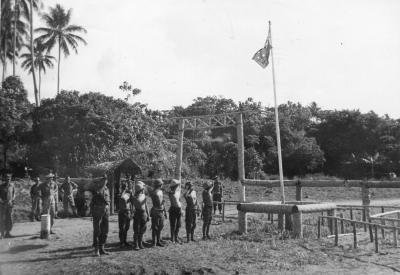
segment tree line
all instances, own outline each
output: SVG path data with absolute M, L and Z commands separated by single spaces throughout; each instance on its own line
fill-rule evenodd
M 82 33 L 86 33 L 86 29 L 79 25 L 71 24 L 72 9 L 66 9 L 58 4 L 53 7 L 49 7 L 48 12 L 45 12 L 43 3 L 39 0 L 0 0 L 0 59 L 2 66 L 2 82 L 4 82 L 8 73 L 7 68 L 8 63 L 12 63 L 12 76 L 17 76 L 16 71 L 16 63 L 21 60 L 21 67 L 29 72 L 32 76 L 36 106 L 40 106 L 41 98 L 40 94 L 42 75 L 49 68 L 53 68 L 55 61 L 57 64 L 57 93 L 60 93 L 60 67 L 62 54 L 66 57 L 70 55 L 71 51 L 77 52 L 78 47 L 80 43 L 86 45 L 87 41 L 78 34 Z M 34 14 L 38 14 L 41 19 L 44 23 L 44 26 L 34 28 Z M 57 58 L 51 55 L 51 51 L 57 47 Z
M 119 160 L 130 157 L 140 163 L 146 173 L 172 177 L 176 158 L 177 140 L 177 125 L 171 122 L 170 117 L 215 114 L 242 111 L 244 116 L 245 169 L 247 178 L 273 178 L 278 172 L 274 111 L 272 107 L 265 106 L 251 98 L 239 103 L 227 98 L 212 96 L 198 97 L 188 106 L 176 106 L 169 110 L 152 110 L 140 102 L 130 103 L 129 98 L 141 92 L 125 82 L 119 88 L 127 94 L 126 99 L 117 99 L 98 93 L 81 94 L 77 91 L 62 91 L 53 98 L 44 99 L 39 106 L 29 103 L 24 85 L 19 78 L 10 76 L 4 81 L 0 93 L 0 137 L 2 157 L 0 163 L 4 167 L 10 167 L 15 170 L 30 167 L 39 173 L 43 168 L 74 176 L 83 176 L 87 167 L 103 162 Z M 308 174 L 319 173 L 345 178 L 382 178 L 393 172 L 400 175 L 400 120 L 378 115 L 373 112 L 363 113 L 358 110 L 322 110 L 315 102 L 305 106 L 298 103 L 288 102 L 279 106 L 284 173 L 286 177 L 303 176 Z M 209 177 L 216 175 L 237 179 L 237 144 L 236 129 L 232 127 L 197 131 L 185 131 L 183 159 L 183 177 Z

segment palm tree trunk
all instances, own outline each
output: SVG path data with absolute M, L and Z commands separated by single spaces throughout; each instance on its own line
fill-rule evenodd
M 39 102 L 41 99 L 41 71 L 40 66 L 38 70 L 39 74 L 39 86 L 38 90 L 39 94 Z
M 59 94 L 60 90 L 60 65 L 61 57 L 61 53 L 60 38 L 58 41 L 58 67 L 57 84 L 57 94 Z
M 14 0 L 14 4 L 13 15 L 14 19 L 13 30 L 13 65 L 13 76 L 15 76 L 15 68 L 16 46 L 16 30 L 17 18 L 18 12 L 17 13 L 18 6 L 17 8 L 18 3 L 17 0 Z
M 6 55 L 7 51 L 7 47 L 6 36 L 4 39 L 5 43 L 4 43 L 3 64 L 2 81 L 3 82 L 4 82 L 7 68 L 7 53 Z
M 35 101 L 36 107 L 39 107 L 40 103 L 38 91 L 37 87 L 35 70 L 34 65 L 34 55 L 33 36 L 33 0 L 30 0 L 30 45 L 31 55 L 32 67 L 31 67 L 33 79 L 34 89 Z
M 0 53 L 1 51 L 1 40 L 2 42 L 1 38 L 1 34 L 2 26 L 1 21 L 2 23 L 1 19 L 2 21 L 2 0 L 0 0 Z M 2 83 L 0 83 L 0 88 L 2 87 Z M 2 64 L 3 66 L 3 71 L 4 69 L 4 64 Z

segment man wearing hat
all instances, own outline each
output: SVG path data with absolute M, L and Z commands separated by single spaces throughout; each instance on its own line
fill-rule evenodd
M 172 178 L 170 186 L 170 190 L 168 194 L 169 196 L 170 204 L 169 215 L 170 225 L 171 241 L 176 243 L 180 242 L 178 238 L 179 231 L 181 224 L 182 209 L 182 205 L 180 201 L 181 191 L 181 185 L 180 181 L 177 180 Z
M 42 197 L 42 214 L 50 214 L 51 220 L 51 227 L 52 227 L 54 223 L 55 211 L 55 195 L 58 189 L 57 185 L 56 184 L 53 180 L 55 176 L 51 173 L 50 172 L 46 177 L 45 182 L 39 185 L 39 189 Z M 51 235 L 54 232 L 50 231 Z
M 35 177 L 34 179 L 34 183 L 31 188 L 30 190 L 30 194 L 32 203 L 31 215 L 31 219 L 33 222 L 35 218 L 38 221 L 40 221 L 41 209 L 41 195 L 39 187 L 40 185 L 40 179 L 39 177 Z
M 106 255 L 110 255 L 104 248 L 107 239 L 107 235 L 109 230 L 110 200 L 110 194 L 108 189 L 106 185 L 107 181 L 106 175 L 97 181 L 98 185 L 96 185 L 90 205 L 92 215 L 93 219 L 93 246 L 95 247 L 94 256 Z
M 4 183 L 0 187 L 0 234 L 1 232 L 0 238 L 8 238 L 12 237 L 10 233 L 13 225 L 12 214 L 15 196 L 15 190 L 14 186 L 11 182 L 12 177 L 11 173 L 7 173 L 4 178 Z
M 213 191 L 212 191 L 214 206 L 213 204 L 214 213 L 214 215 L 218 206 L 219 214 L 223 213 L 222 212 L 222 206 L 223 188 L 222 183 L 219 181 L 218 176 L 216 176 L 212 179 L 214 180 L 214 184 Z
M 69 213 L 69 206 L 71 206 L 71 208 L 75 217 L 78 217 L 77 210 L 74 199 L 73 194 L 73 190 L 78 188 L 77 184 L 71 181 L 69 176 L 66 176 L 65 180 L 61 186 L 61 188 L 63 192 L 63 207 L 66 217 Z
M 154 246 L 156 245 L 162 247 L 164 246 L 161 242 L 161 232 L 164 226 L 164 220 L 167 216 L 164 204 L 165 204 L 163 197 L 163 190 L 162 192 L 163 181 L 160 179 L 156 179 L 153 184 L 154 189 L 152 190 L 150 194 L 152 201 L 153 206 L 150 213 L 152 225 L 151 224 L 152 232 L 152 245 Z
M 206 238 L 210 239 L 209 232 L 210 227 L 212 218 L 213 203 L 212 196 L 213 182 L 209 181 L 205 181 L 203 185 L 204 190 L 203 190 L 202 194 L 203 204 L 202 212 L 203 224 L 202 233 L 203 231 L 203 240 L 207 239 Z
M 134 207 L 133 227 L 134 235 L 134 248 L 135 250 L 139 249 L 143 249 L 143 236 L 147 228 L 147 223 L 149 220 L 149 213 L 147 204 L 147 200 L 144 192 L 145 186 L 144 182 L 138 181 L 135 185 L 135 193 L 132 199 L 132 203 Z
M 185 221 L 187 238 L 187 242 L 191 241 L 190 240 L 194 241 L 194 231 L 196 227 L 196 211 L 198 207 L 197 197 L 196 192 L 193 187 L 193 183 L 188 181 L 185 185 L 186 192 L 184 193 L 184 197 L 186 201 L 185 217 Z

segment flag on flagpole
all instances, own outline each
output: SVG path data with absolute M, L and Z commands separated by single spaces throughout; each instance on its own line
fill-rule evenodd
M 266 68 L 267 67 L 269 63 L 269 59 L 270 53 L 272 46 L 270 42 L 270 30 L 265 44 L 264 47 L 255 53 L 252 59 L 259 64 L 262 68 Z

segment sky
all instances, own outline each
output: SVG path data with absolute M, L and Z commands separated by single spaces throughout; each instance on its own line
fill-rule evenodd
M 79 52 L 61 60 L 61 89 L 85 92 L 93 91 L 120 98 L 124 96 L 118 88 L 124 80 L 143 91 L 135 100 L 148 104 L 149 108 L 165 110 L 178 105 L 187 106 L 197 97 L 215 95 L 242 101 L 251 97 L 267 106 L 273 106 L 273 91 L 271 65 L 264 69 L 252 60 L 253 54 L 264 45 L 268 29 L 268 20 L 272 21 L 272 34 L 278 104 L 290 101 L 307 105 L 314 101 L 324 109 L 360 109 L 363 113 L 372 110 L 380 115 L 388 114 L 394 118 L 400 118 L 400 0 L 304 0 L 300 1 L 266 0 L 117 0 L 71 0 L 65 1 L 45 0 L 45 7 L 53 6 L 57 3 L 73 9 L 71 23 L 85 27 L 89 33 L 83 35 L 89 45 L 79 47 Z M 57 68 L 53 67 L 42 79 L 42 97 L 54 97 L 56 93 Z M 32 101 L 32 77 L 19 69 Z M 35 27 L 44 25 L 40 20 L 36 19 Z

